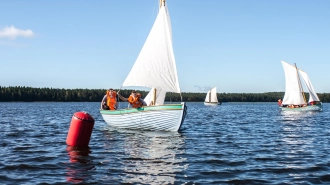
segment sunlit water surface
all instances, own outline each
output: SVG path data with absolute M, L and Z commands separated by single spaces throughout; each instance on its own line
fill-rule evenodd
M 99 112 L 100 103 L 0 103 L 0 184 L 151 184 L 323 184 L 330 184 L 330 104 L 323 104 L 323 112 L 280 112 L 276 103 L 224 103 L 220 106 L 208 107 L 201 103 L 187 103 L 188 111 L 186 119 L 181 128 L 181 132 L 162 132 L 117 130 L 106 125 Z M 66 139 L 73 114 L 79 111 L 87 111 L 96 119 L 90 143 L 89 148 L 76 150 L 66 146 Z

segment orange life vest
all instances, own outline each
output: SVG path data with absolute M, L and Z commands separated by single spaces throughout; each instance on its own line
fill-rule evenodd
M 137 94 L 135 98 L 131 95 L 129 96 L 128 101 L 130 103 L 133 108 L 138 108 L 143 106 L 143 103 L 138 99 L 142 96 L 139 94 Z
M 115 91 L 114 90 L 111 94 L 110 91 L 107 91 L 107 105 L 108 105 L 110 110 L 114 110 L 116 109 L 115 107 L 117 102 L 116 99 L 116 95 L 117 95 Z

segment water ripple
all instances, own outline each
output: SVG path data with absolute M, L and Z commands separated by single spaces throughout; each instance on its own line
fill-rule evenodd
M 99 103 L 0 103 L 1 126 L 0 139 L 0 184 L 7 184 L 264 184 L 330 184 L 330 130 L 328 124 L 330 120 L 330 104 L 324 104 L 323 112 L 300 113 L 296 112 L 279 112 L 276 103 L 224 103 L 220 106 L 211 107 L 205 106 L 201 103 L 187 103 L 188 113 L 180 133 L 119 130 L 107 126 L 98 111 Z M 68 147 L 65 142 L 73 113 L 86 110 L 96 119 L 90 145 L 86 148 L 76 148 Z

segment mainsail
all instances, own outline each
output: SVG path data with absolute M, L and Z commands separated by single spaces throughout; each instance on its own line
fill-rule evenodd
M 180 93 L 180 90 L 175 60 L 172 45 L 172 37 L 170 19 L 167 8 L 164 3 L 160 8 L 155 22 L 141 51 L 135 63 L 130 72 L 126 78 L 122 86 L 137 86 L 144 87 L 155 88 L 159 91 Z
M 282 104 L 292 104 L 297 105 L 304 104 L 306 103 L 302 94 L 302 91 L 299 84 L 299 78 L 296 67 L 289 64 L 283 61 L 281 61 L 284 69 L 286 82 L 285 85 L 286 83 L 285 93 Z

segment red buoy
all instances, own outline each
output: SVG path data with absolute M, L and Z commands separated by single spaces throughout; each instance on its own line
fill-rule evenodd
M 94 124 L 94 118 L 86 112 L 77 112 L 73 115 L 66 142 L 68 146 L 88 146 L 91 136 Z

